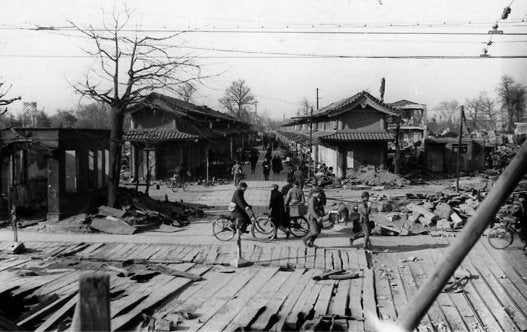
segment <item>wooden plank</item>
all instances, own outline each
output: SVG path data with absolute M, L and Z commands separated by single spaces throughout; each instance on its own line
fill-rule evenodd
M 452 301 L 452 297 L 449 295 L 454 293 L 440 293 L 436 299 L 436 301 L 445 315 L 452 329 L 456 331 L 469 331 L 473 329 L 473 326 L 477 326 L 478 324 L 473 312 L 464 298 L 463 299 L 457 298 L 456 302 Z M 426 272 L 430 273 L 435 270 L 436 264 L 438 263 L 439 257 L 437 257 L 438 250 L 425 250 L 420 253 L 422 260 L 417 264 L 423 267 L 418 272 L 422 273 Z
M 335 280 L 323 280 L 319 282 L 322 286 L 321 290 L 316 301 L 314 308 L 315 312 L 314 313 L 315 316 L 324 315 L 328 314 L 329 307 L 333 292 L 333 290 L 336 284 Z
M 204 264 L 213 264 L 215 261 L 218 255 L 218 247 L 216 246 L 211 246 L 209 252 L 208 251 L 206 258 L 205 256 Z M 252 259 L 250 260 L 254 262 L 254 260 Z
M 368 267 L 367 259 L 366 255 L 366 251 L 362 249 L 358 249 L 357 252 L 358 261 L 359 265 L 359 268 L 363 269 L 367 269 Z
M 199 264 L 203 264 L 204 261 L 206 257 L 208 251 L 208 247 L 201 247 L 200 246 L 198 255 L 191 261 L 194 263 Z
M 17 321 L 17 325 L 21 327 L 27 324 L 29 327 L 35 320 L 39 320 L 53 312 L 58 308 L 62 307 L 74 294 L 73 292 L 70 296 L 62 297 L 57 299 L 49 304 L 21 320 Z
M 335 294 L 329 308 L 329 314 L 343 316 L 349 315 L 349 296 L 350 292 L 351 280 L 341 280 L 336 283 L 336 289 Z
M 311 248 L 307 247 L 306 249 L 306 253 L 305 258 L 306 259 L 305 268 L 308 269 L 315 268 L 315 248 Z
M 163 247 L 158 245 L 152 245 L 149 247 L 142 253 L 138 256 L 138 259 L 143 259 L 148 260 L 158 252 L 163 249 Z
M 370 314 L 365 316 L 365 320 L 364 325 L 366 331 L 375 331 L 375 325 L 371 318 L 371 313 L 372 314 L 378 317 L 375 296 L 374 281 L 373 270 L 365 268 L 364 271 L 363 299 L 363 307 L 365 312 Z
M 485 304 L 489 309 L 500 325 L 503 330 L 508 331 L 518 330 L 518 328 L 508 311 L 513 309 L 514 308 L 505 306 L 511 302 L 509 301 L 504 305 L 503 301 L 510 298 L 507 297 L 500 300 L 490 287 L 486 280 L 486 275 L 479 274 L 479 271 L 470 261 L 470 257 L 466 257 L 462 264 L 466 268 L 472 273 L 480 275 L 479 278 L 472 278 L 470 281 L 478 293 L 484 300 Z M 509 309 L 505 310 L 505 308 Z
M 304 247 L 299 247 L 297 250 L 297 264 L 296 268 L 306 269 L 306 248 Z
M 351 249 L 347 251 L 349 265 L 351 270 L 356 269 L 354 270 L 358 270 L 362 268 L 359 266 L 358 257 L 358 250 L 354 248 Z
M 316 270 L 307 270 L 299 279 L 298 281 L 287 296 L 283 304 L 279 309 L 277 316 L 277 322 L 269 328 L 273 331 L 283 331 L 287 318 L 290 314 L 302 295 L 306 293 L 307 285 L 314 282 L 312 278 Z
M 90 246 L 78 253 L 77 252 L 77 256 L 85 257 L 92 253 L 94 251 L 105 245 L 104 243 L 94 243 L 90 245 Z
M 344 269 L 341 257 L 341 251 L 339 250 L 332 250 L 333 259 L 333 263 L 334 267 L 333 267 L 335 270 Z
M 191 248 L 191 250 L 186 254 L 182 260 L 185 262 L 191 262 L 193 261 L 195 257 L 199 255 L 201 251 L 199 248 Z
M 290 273 L 286 282 L 280 286 L 278 290 L 268 298 L 264 306 L 266 309 L 250 326 L 251 330 L 257 331 L 264 330 L 269 330 L 279 318 L 278 314 L 286 299 L 301 279 L 305 271 L 301 268 Z
M 165 257 L 168 252 L 171 248 L 171 246 L 167 245 L 160 245 L 160 250 L 153 254 L 149 259 L 149 261 L 154 262 L 158 262 L 158 259 L 161 257 Z
M 111 216 L 117 218 L 122 218 L 126 212 L 126 211 L 118 209 L 112 207 L 104 206 L 99 206 L 98 210 L 98 214 L 104 216 Z
M 179 291 L 186 286 L 192 282 L 188 279 L 182 278 L 175 278 L 170 282 L 159 288 L 153 291 L 146 299 L 142 301 L 130 311 L 113 319 L 111 323 L 112 331 L 121 329 L 146 310 L 150 309 L 160 302 L 168 298 Z
M 255 264 L 259 263 L 260 258 L 262 251 L 262 250 L 261 246 L 255 244 L 252 251 L 250 256 L 249 257 L 249 261 L 254 262 Z
M 270 261 L 270 265 L 279 266 L 281 257 L 282 249 L 284 247 L 280 246 L 275 246 L 272 248 L 272 252 Z
M 261 246 L 262 250 L 262 253 L 260 258 L 258 262 L 263 265 L 269 265 L 272 255 L 272 247 L 270 246 Z
M 12 291 L 11 294 L 13 296 L 17 296 L 23 293 L 34 290 L 54 281 L 59 279 L 68 273 L 63 273 L 61 274 L 43 275 L 24 278 L 19 279 L 24 281 L 17 290 Z
M 305 316 L 313 307 L 321 287 L 320 283 L 311 279 L 307 283 L 303 292 L 298 299 L 285 319 L 284 326 L 286 328 L 293 329 L 297 329 L 297 323 L 305 318 Z
M 61 278 L 56 280 L 52 283 L 44 286 L 36 291 L 35 290 L 35 295 L 43 296 L 57 292 L 58 290 L 67 286 L 73 283 L 77 284 L 78 276 L 79 278 L 80 273 L 79 271 L 75 271 L 61 277 Z
M 379 317 L 383 320 L 390 320 L 394 321 L 397 317 L 391 292 L 390 280 L 388 274 L 386 274 L 382 277 L 379 270 L 375 270 L 374 276 L 375 278 L 375 290 L 378 308 L 379 313 Z
M 326 268 L 325 260 L 326 258 L 325 253 L 325 249 L 323 248 L 317 247 L 319 248 L 315 248 L 315 259 L 314 268 L 318 269 L 323 270 Z
M 19 266 L 30 261 L 30 259 L 24 258 L 22 259 L 17 259 L 9 261 L 0 261 L 0 271 L 4 271 L 16 266 Z
M 70 312 L 72 312 L 74 308 L 78 301 L 78 295 L 73 296 L 66 304 L 56 311 L 41 324 L 37 328 L 34 332 L 42 332 L 46 331 L 50 329 L 55 325 L 65 316 Z
M 283 284 L 289 275 L 287 272 L 278 272 L 278 268 L 265 268 L 260 270 L 256 276 L 237 294 L 236 298 L 226 302 L 214 316 L 204 325 L 199 329 L 203 331 L 219 331 L 224 330 L 233 331 L 237 329 L 246 327 L 255 314 L 267 301 L 262 295 L 268 296 L 277 291 L 279 287 Z
M 122 220 L 118 219 L 98 218 L 93 218 L 90 227 L 95 229 L 104 233 L 115 234 L 127 235 L 131 235 L 136 232 L 137 229 L 135 227 L 131 226 Z
M 104 245 L 99 247 L 100 248 L 95 249 L 84 257 L 88 258 L 97 257 L 98 257 L 106 252 L 110 250 L 116 246 L 116 244 L 112 243 L 105 243 Z
M 105 273 L 97 272 L 95 273 L 83 273 L 80 278 L 79 283 L 79 301 L 76 306 L 74 315 L 72 319 L 71 328 L 72 331 L 106 331 L 110 330 L 110 308 L 109 275 Z
M 325 270 L 333 270 L 333 256 L 331 250 L 327 249 L 325 251 Z
M 112 319 L 135 306 L 136 304 L 146 298 L 150 294 L 142 293 L 126 293 L 125 296 L 113 301 L 110 303 L 111 311 L 111 317 Z
M 178 261 L 177 256 L 181 251 L 185 249 L 185 247 L 181 246 L 171 246 L 169 252 L 168 250 L 164 256 L 161 256 L 156 259 L 161 262 L 172 261 L 176 261 L 177 259 Z
M 252 282 L 253 284 L 258 282 L 258 280 L 265 279 L 267 273 L 260 276 L 260 270 L 258 269 L 252 268 L 236 275 L 229 284 L 229 287 L 224 287 L 214 294 L 208 296 L 208 299 L 204 303 L 193 312 L 193 315 L 200 318 L 197 319 L 185 321 L 182 327 L 189 331 L 195 331 L 203 326 L 213 317 L 217 317 L 217 315 L 222 314 L 219 311 L 227 302 L 235 297 L 240 290 L 244 289 L 247 283 Z

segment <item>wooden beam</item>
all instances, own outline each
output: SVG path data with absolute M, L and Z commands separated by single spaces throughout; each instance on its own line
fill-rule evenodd
M 104 273 L 97 272 L 95 273 L 85 273 L 80 276 L 79 285 L 79 301 L 76 308 L 72 323 L 71 331 L 110 331 L 110 310 L 109 275 Z

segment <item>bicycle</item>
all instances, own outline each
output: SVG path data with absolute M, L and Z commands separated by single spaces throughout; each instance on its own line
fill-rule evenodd
M 502 217 L 499 223 L 495 224 L 493 228 L 492 227 L 487 235 L 487 239 L 490 246 L 494 248 L 499 250 L 504 249 L 508 247 L 513 243 L 514 239 L 514 235 L 518 233 L 517 229 L 513 226 L 516 222 L 515 218 L 509 217 Z
M 175 175 L 171 178 L 170 183 L 170 187 L 173 192 L 177 192 L 181 187 L 183 190 L 183 191 L 187 191 L 189 190 L 189 186 L 187 182 L 180 177 L 182 176 L 176 175 Z
M 214 237 L 221 241 L 228 241 L 234 238 L 237 229 L 239 229 L 239 222 L 237 218 L 229 215 L 221 215 L 218 219 L 214 221 L 212 225 Z M 253 213 L 250 218 L 251 220 L 251 225 L 250 232 L 254 238 L 262 242 L 268 242 L 272 240 L 276 234 L 277 231 L 275 225 L 269 219 L 264 216 L 256 217 Z

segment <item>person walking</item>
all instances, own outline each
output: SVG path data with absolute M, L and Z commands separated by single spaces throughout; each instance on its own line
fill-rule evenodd
M 305 178 L 305 173 L 301 170 L 301 166 L 298 166 L 296 171 L 294 172 L 293 177 L 295 183 L 297 183 L 301 190 L 302 189 L 303 189 Z
M 369 239 L 371 232 L 371 227 L 370 223 L 369 216 L 371 212 L 371 208 L 368 204 L 369 198 L 369 193 L 366 191 L 364 191 L 361 196 L 361 202 L 358 207 L 358 212 L 360 216 L 361 231 L 352 235 L 350 238 L 350 244 L 353 245 L 354 240 L 359 238 L 364 237 L 364 249 L 371 249 L 371 243 Z
M 273 173 L 277 175 L 281 172 L 283 168 L 281 158 L 277 155 L 275 155 L 272 160 L 272 167 Z
M 279 186 L 276 184 L 274 184 L 270 187 L 272 188 L 269 205 L 269 209 L 271 210 L 271 215 L 270 213 L 271 220 L 278 230 L 279 229 L 285 233 L 287 239 L 290 235 L 288 227 L 286 215 L 284 208 L 284 199 L 282 193 L 278 190 Z M 276 239 L 276 233 L 275 236 Z
M 267 181 L 269 177 L 271 167 L 270 163 L 267 159 L 263 161 L 262 166 L 264 176 L 264 180 Z
M 238 160 L 237 160 L 231 170 L 231 174 L 233 175 L 234 186 L 238 186 L 239 182 L 241 179 L 243 175 L 243 170 L 242 166 Z
M 251 151 L 250 161 L 251 169 L 251 173 L 254 174 L 256 169 L 256 167 L 258 160 L 258 152 L 253 150 L 254 151 Z
M 237 189 L 234 193 L 232 197 L 230 207 L 232 206 L 231 216 L 236 219 L 240 221 L 239 228 L 242 233 L 248 233 L 247 226 L 251 223 L 249 215 L 254 215 L 252 208 L 246 201 L 244 197 L 245 192 L 247 189 L 247 183 L 241 181 Z
M 312 192 L 311 196 L 308 201 L 308 221 L 310 228 L 308 234 L 301 239 L 306 247 L 315 247 L 314 242 L 318 236 L 321 232 L 321 226 L 324 214 L 324 208 L 320 201 L 320 187 Z
M 286 197 L 289 191 L 293 186 L 293 179 L 288 177 L 287 179 L 287 183 L 286 185 L 282 187 L 281 192 L 284 197 Z

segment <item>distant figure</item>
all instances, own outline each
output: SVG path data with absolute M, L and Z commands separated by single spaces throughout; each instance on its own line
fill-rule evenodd
M 305 177 L 305 173 L 301 170 L 301 166 L 298 166 L 296 171 L 294 173 L 294 182 L 298 184 L 298 186 L 302 189 L 304 185 Z
M 282 193 L 277 189 L 279 188 L 277 184 L 273 184 L 271 187 L 272 189 L 270 199 L 269 208 L 271 212 L 270 216 L 273 223 L 279 229 L 286 234 L 286 238 L 289 238 L 290 233 L 288 229 L 286 214 L 284 208 L 284 199 Z
M 252 151 L 251 149 L 250 161 L 249 159 L 251 166 L 251 173 L 254 174 L 255 172 L 256 167 L 258 160 L 258 156 L 259 154 L 257 150 L 253 149 Z
M 264 176 L 264 180 L 266 181 L 268 180 L 271 168 L 270 162 L 268 160 L 264 160 L 263 164 L 262 162 L 262 167 Z
M 370 223 L 369 216 L 371 212 L 371 207 L 367 205 L 369 198 L 369 192 L 364 191 L 361 196 L 362 201 L 358 207 L 358 212 L 360 215 L 360 222 L 362 229 L 359 233 L 353 234 L 350 238 L 350 242 L 353 246 L 353 241 L 359 238 L 364 237 L 364 249 L 371 249 L 371 244 L 369 239 L 371 232 L 371 227 Z
M 187 169 L 184 163 L 181 163 L 179 166 L 178 165 L 174 171 L 176 177 L 179 177 L 179 179 L 182 183 L 186 179 L 187 171 Z
M 273 173 L 277 175 L 281 172 L 283 168 L 281 158 L 277 155 L 275 155 L 272 160 L 272 167 Z
M 234 185 L 237 186 L 243 175 L 243 170 L 242 166 L 239 161 L 236 161 L 234 166 L 232 167 L 231 172 L 231 173 L 233 176 Z

